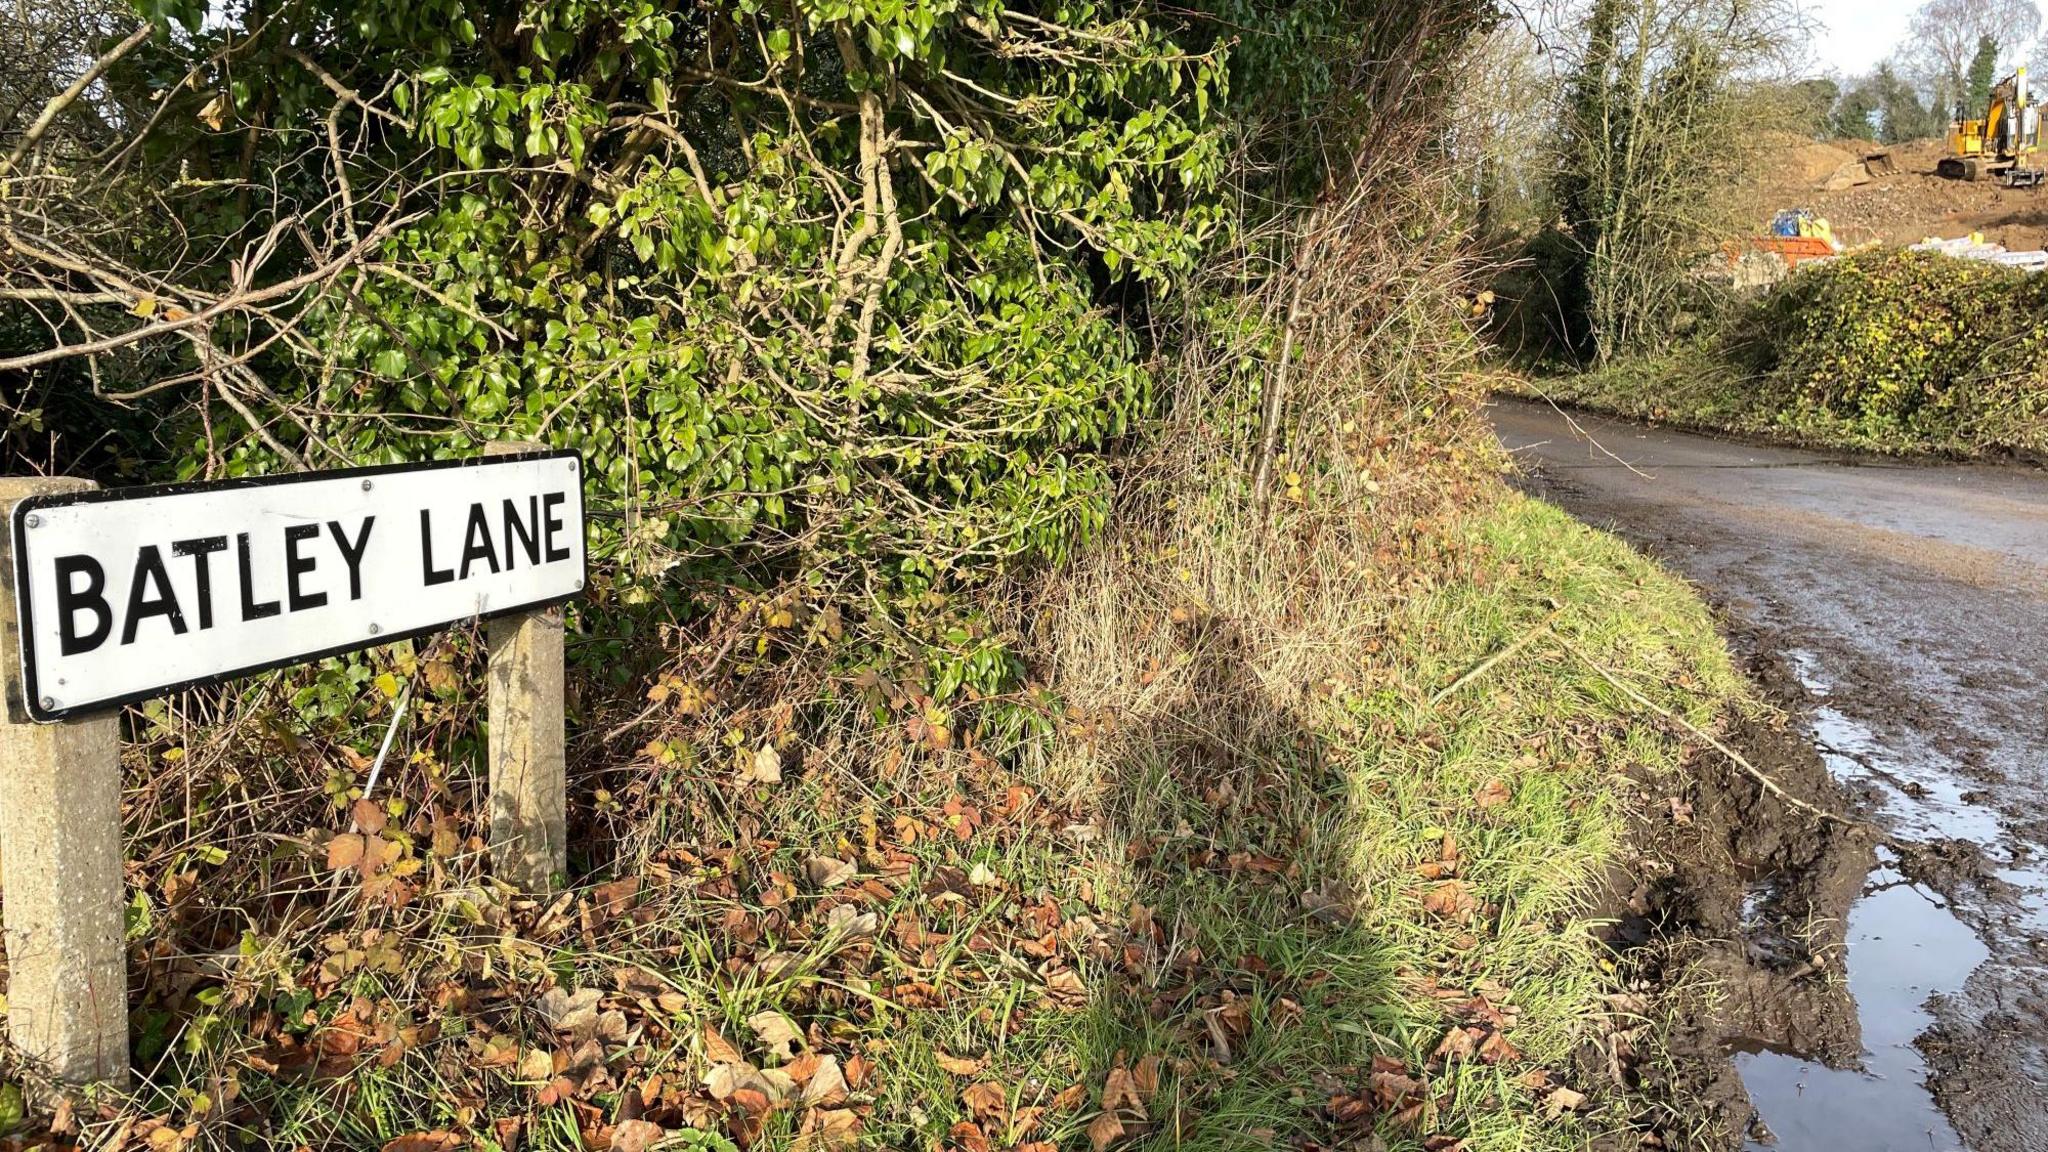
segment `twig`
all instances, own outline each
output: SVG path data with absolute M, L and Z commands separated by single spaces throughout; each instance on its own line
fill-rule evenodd
M 1554 609 L 1533 628 L 1478 664 L 1451 683 L 1431 696 L 1429 703 L 1434 706 L 1544 635 L 1551 633 L 1552 626 L 1562 609 Z
M 343 83 L 299 48 L 289 46 L 284 49 L 284 54 L 314 74 L 317 79 L 335 95 L 343 101 L 355 104 L 366 112 L 384 119 L 408 132 L 413 131 L 413 125 L 409 120 L 373 105 L 357 91 Z
M 1289 371 L 1295 345 L 1306 273 L 1305 268 L 1297 268 L 1284 323 L 1282 345 L 1272 384 L 1263 399 L 1260 438 L 1254 478 L 1254 498 L 1262 510 L 1266 503 L 1281 424 L 1284 413 Z
M 1791 795 L 1760 769 L 1727 745 L 1680 716 L 1659 705 L 1594 661 L 1563 636 L 1557 636 L 1558 642 L 1565 650 L 1610 684 L 1638 703 L 1669 722 L 1675 724 L 1720 753 L 1751 776 L 1769 793 L 1791 806 L 1804 811 L 1824 821 L 1851 827 L 1861 826 L 1863 822 L 1844 818 Z
M 82 344 L 67 346 L 61 345 L 0 361 L 0 371 L 17 371 L 70 357 L 98 355 L 138 341 L 208 323 L 222 314 L 285 296 L 332 276 L 358 259 L 361 254 L 399 228 L 423 216 L 423 212 L 414 212 L 380 224 L 359 242 L 334 259 L 306 272 L 261 289 L 245 290 L 219 300 L 201 311 L 187 313 L 177 318 L 139 327 Z
M 369 800 L 377 784 L 397 730 L 407 710 L 411 688 L 409 682 L 395 704 L 394 712 L 364 787 L 363 799 Z
M 54 123 L 56 119 L 111 67 L 151 35 L 154 26 L 146 21 L 114 48 L 99 58 L 69 87 L 50 100 L 0 168 L 0 175 L 10 174 Z

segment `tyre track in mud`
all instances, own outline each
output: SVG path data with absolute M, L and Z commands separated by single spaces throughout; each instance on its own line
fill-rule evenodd
M 1772 1133 L 1780 1149 L 2021 1151 L 2048 1147 L 2048 492 L 2048 472 L 2020 467 L 1912 463 L 1732 442 L 1503 399 L 1491 416 L 1526 489 L 1644 548 L 1699 586 L 1722 613 L 1733 646 L 1771 699 L 1796 713 L 1802 731 L 1745 734 L 1752 744 L 1780 743 L 1771 759 L 1813 795 L 1834 787 L 1883 833 L 1833 838 L 1760 817 L 1739 788 L 1702 787 L 1700 823 L 1722 833 L 1714 851 L 1679 860 L 1657 894 L 1639 887 L 1633 905 L 1707 936 L 1728 927 L 1734 939 L 1707 946 L 1700 963 L 1730 990 L 1712 1030 L 1742 1076 L 1698 1087 L 1732 1113 L 1745 1093 L 1762 1115 L 1751 1144 Z

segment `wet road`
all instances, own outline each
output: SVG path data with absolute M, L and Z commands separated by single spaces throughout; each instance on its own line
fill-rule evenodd
M 1925 465 L 1715 440 L 1517 401 L 1500 401 L 1491 417 L 1531 490 L 1649 550 L 1788 658 L 1813 697 L 1816 741 L 1838 778 L 1869 802 L 1872 817 L 1950 866 L 1875 872 L 1850 914 L 1849 980 L 1861 1011 L 1866 1050 L 1863 1069 L 1833 1070 L 1791 1054 L 1755 1053 L 1739 1058 L 1746 1083 L 1784 1151 L 1968 1148 L 1980 1152 L 2048 1148 L 2048 677 L 2048 471 L 1993 466 Z

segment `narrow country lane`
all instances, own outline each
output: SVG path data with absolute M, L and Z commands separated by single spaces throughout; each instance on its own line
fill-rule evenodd
M 1908 860 L 1886 852 L 1850 913 L 1849 980 L 1862 1016 L 1864 1068 L 1830 1070 L 1795 1053 L 1750 1052 L 1737 1056 L 1746 1084 L 1783 1152 L 1969 1149 L 1990 1152 L 2048 1147 L 2048 770 L 2048 471 L 2018 467 L 1922 464 L 1737 443 L 1504 399 L 1491 416 L 1528 489 L 1641 546 L 1702 587 L 1737 627 L 1786 660 L 1810 692 L 1815 743 L 1838 778 L 1913 852 Z

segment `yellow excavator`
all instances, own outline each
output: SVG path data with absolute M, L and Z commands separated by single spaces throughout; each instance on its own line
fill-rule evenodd
M 1950 126 L 1947 142 L 1948 154 L 1937 163 L 1937 174 L 1948 178 L 1972 181 L 1995 177 L 2011 187 L 2030 187 L 2042 183 L 2044 172 L 2035 161 L 2039 151 L 2040 111 L 2032 102 L 2024 66 L 1992 87 L 1982 119 L 1966 119 L 1961 108 Z

